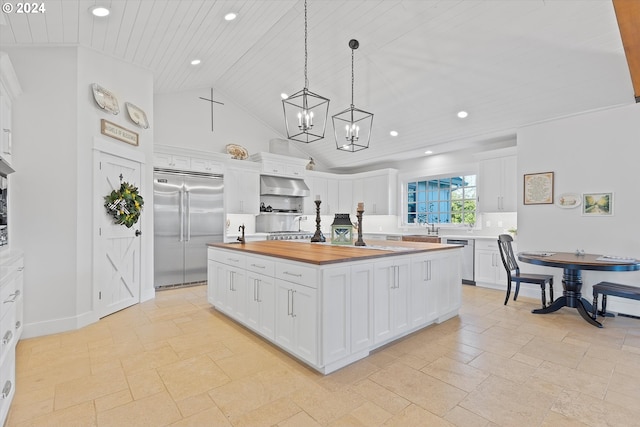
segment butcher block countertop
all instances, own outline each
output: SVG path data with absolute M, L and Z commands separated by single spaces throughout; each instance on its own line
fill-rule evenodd
M 364 260 L 399 255 L 404 255 L 425 252 L 456 249 L 462 246 L 434 243 L 429 243 L 398 241 L 385 241 L 378 245 L 373 244 L 363 247 L 347 245 L 332 245 L 328 243 L 313 243 L 305 241 L 268 240 L 242 243 L 209 243 L 209 247 L 232 250 L 246 253 L 279 258 L 319 265 Z

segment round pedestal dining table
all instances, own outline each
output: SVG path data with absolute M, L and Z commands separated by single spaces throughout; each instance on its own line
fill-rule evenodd
M 582 270 L 609 271 L 615 272 L 634 271 L 640 270 L 640 260 L 583 253 L 553 252 L 523 252 L 518 254 L 518 259 L 523 262 L 536 265 L 563 268 L 563 295 L 555 300 L 552 304 L 544 308 L 533 310 L 534 314 L 545 314 L 554 312 L 563 307 L 575 308 L 586 321 L 595 326 L 602 328 L 602 324 L 592 317 L 593 306 L 589 301 L 582 297 L 581 291 L 582 285 Z

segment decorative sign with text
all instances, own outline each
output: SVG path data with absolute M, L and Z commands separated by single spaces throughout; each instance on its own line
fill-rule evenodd
M 138 134 L 106 120 L 101 118 L 101 133 L 124 142 L 137 146 L 139 145 L 138 138 Z

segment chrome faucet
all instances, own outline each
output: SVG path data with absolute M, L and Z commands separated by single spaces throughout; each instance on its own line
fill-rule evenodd
M 241 236 L 238 237 L 237 240 L 238 241 L 242 243 L 245 243 L 245 226 L 243 223 L 240 227 L 239 225 L 238 231 L 240 231 L 242 232 Z

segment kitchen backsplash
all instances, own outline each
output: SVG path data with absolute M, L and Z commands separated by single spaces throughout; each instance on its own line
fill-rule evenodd
M 473 229 L 461 228 L 449 228 L 441 225 L 439 234 L 443 236 L 465 234 L 483 236 L 495 236 L 505 233 L 510 229 L 517 229 L 517 213 L 513 212 L 506 213 L 488 213 L 478 214 L 479 221 Z M 392 234 L 413 233 L 417 234 L 426 233 L 426 228 L 408 227 L 400 226 L 398 217 L 394 215 L 363 215 L 363 233 L 388 233 Z M 255 215 L 249 214 L 227 214 L 227 236 L 235 236 L 239 235 L 238 226 L 245 224 L 245 234 L 255 234 Z M 314 232 L 316 228 L 315 215 L 302 215 L 300 226 L 301 230 Z M 321 215 L 321 230 L 325 235 L 329 235 L 334 217 L 333 215 Z M 351 220 L 355 223 L 357 219 L 355 215 L 351 215 Z

